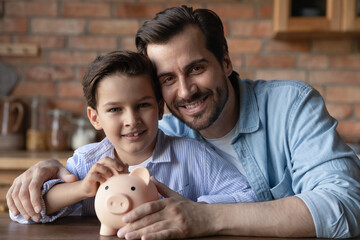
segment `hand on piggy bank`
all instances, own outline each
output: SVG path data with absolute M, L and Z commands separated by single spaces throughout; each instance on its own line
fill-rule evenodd
M 129 174 L 116 174 L 100 185 L 95 197 L 95 209 L 97 217 L 101 223 L 100 234 L 106 236 L 115 235 L 120 228 L 125 225 L 122 220 L 122 216 L 133 208 L 135 208 L 143 203 L 159 199 L 158 192 L 154 183 L 150 181 L 150 174 L 146 167 L 137 167 Z

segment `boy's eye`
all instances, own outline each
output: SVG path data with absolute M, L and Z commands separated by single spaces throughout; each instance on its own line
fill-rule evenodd
M 150 104 L 148 103 L 142 103 L 137 106 L 140 108 L 144 108 L 150 106 Z
M 112 108 L 108 110 L 110 111 L 108 112 L 117 112 L 122 110 L 119 108 Z

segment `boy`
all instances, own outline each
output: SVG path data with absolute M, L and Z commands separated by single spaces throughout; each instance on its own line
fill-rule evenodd
M 183 196 L 192 200 L 210 203 L 251 202 L 256 198 L 245 178 L 236 168 L 222 160 L 216 153 L 205 144 L 194 140 L 168 136 L 158 129 L 158 122 L 162 117 L 164 104 L 161 93 L 152 64 L 148 58 L 140 54 L 126 51 L 115 51 L 103 56 L 98 57 L 89 67 L 88 71 L 83 80 L 83 91 L 88 104 L 87 113 L 88 117 L 94 127 L 98 130 L 104 130 L 106 138 L 100 142 L 87 145 L 77 149 L 72 157 L 68 159 L 66 167 L 69 171 L 76 175 L 80 181 L 60 184 L 62 180 L 52 180 L 44 184 L 42 192 L 44 201 L 44 209 L 41 213 L 41 219 L 34 219 L 44 223 L 51 222 L 60 217 L 72 214 L 94 215 L 94 198 L 99 184 L 111 177 L 114 170 L 122 172 L 114 167 L 114 159 L 118 158 L 125 164 L 129 165 L 130 170 L 139 165 L 147 167 L 153 176 Z M 20 215 L 15 217 L 10 214 L 12 219 L 21 223 L 30 223 L 34 221 Z

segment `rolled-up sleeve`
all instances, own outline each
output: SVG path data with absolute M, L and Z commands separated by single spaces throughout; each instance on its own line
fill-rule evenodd
M 303 200 L 307 206 L 312 216 L 315 225 L 317 237 L 322 238 L 346 238 L 358 236 L 360 231 L 360 162 L 356 156 L 342 140 L 336 130 L 337 125 L 337 121 L 329 116 L 324 103 L 320 95 L 316 91 L 312 91 L 305 95 L 294 109 L 289 130 L 289 141 L 292 155 L 290 164 L 292 168 L 293 188 L 296 196 Z

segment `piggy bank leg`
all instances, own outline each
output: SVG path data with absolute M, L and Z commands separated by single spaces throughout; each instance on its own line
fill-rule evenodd
M 103 224 L 101 224 L 100 231 L 100 235 L 105 236 L 112 236 L 117 234 L 117 230 L 119 229 L 115 229 L 111 227 L 107 226 Z

